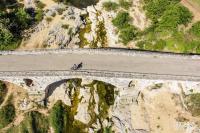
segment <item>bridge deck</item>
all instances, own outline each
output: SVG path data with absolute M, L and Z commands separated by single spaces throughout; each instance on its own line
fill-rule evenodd
M 197 77 L 197 79 L 200 79 L 200 59 L 188 58 L 178 58 L 167 56 L 169 57 L 156 57 L 152 54 L 153 55 L 144 56 L 138 55 L 132 56 L 112 54 L 88 54 L 84 53 L 80 54 L 75 53 L 71 52 L 73 53 L 49 54 L 15 55 L 4 55 L 0 56 L 0 76 L 6 75 L 6 73 L 14 71 L 15 72 L 37 71 L 39 76 L 42 71 L 69 71 L 73 64 L 83 62 L 83 71 L 87 72 L 93 71 L 91 72 L 99 71 L 97 72 L 118 73 L 122 73 L 128 75 L 128 73 L 133 73 L 131 74 L 137 73 L 143 75 L 163 75 L 163 79 L 166 74 L 170 80 L 170 74 L 172 78 L 178 76 L 183 76 L 188 77 L 188 81 L 192 77 Z M 17 76 L 16 74 L 12 76 Z

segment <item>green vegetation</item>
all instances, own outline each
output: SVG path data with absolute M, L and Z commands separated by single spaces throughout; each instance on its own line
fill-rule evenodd
M 181 1 L 179 0 L 144 0 L 145 5 L 144 6 L 144 7 L 147 12 L 147 16 L 151 18 L 153 22 L 159 21 L 158 20 L 168 8 L 169 7 L 173 5 L 175 5 Z
M 125 28 L 121 29 L 119 37 L 120 37 L 122 43 L 125 44 L 126 44 L 132 40 L 134 39 L 132 38 L 135 38 L 137 34 L 137 30 L 134 26 L 130 25 L 126 26 Z
M 111 105 L 113 105 L 115 100 L 115 95 L 114 86 L 100 81 L 94 81 L 91 83 L 82 85 L 82 79 L 71 79 L 66 81 L 67 83 L 66 94 L 70 97 L 71 106 L 66 105 L 59 99 L 48 112 L 47 116 L 37 111 L 32 111 L 25 113 L 23 121 L 17 126 L 12 125 L 6 132 L 9 133 L 48 133 L 51 127 L 53 128 L 55 133 L 86 133 L 88 130 L 88 128 L 93 128 L 93 124 L 100 122 L 101 128 L 98 132 L 107 133 L 112 133 L 112 126 L 104 127 L 102 122 L 106 119 L 109 120 L 108 112 Z M 75 116 L 77 113 L 78 106 L 81 101 L 83 97 L 79 97 L 80 92 L 80 88 L 85 88 L 89 89 L 91 94 L 89 101 L 88 112 L 91 118 L 89 122 L 85 124 L 75 119 Z M 11 104 L 13 99 L 11 95 L 6 106 L 3 107 L 0 111 L 0 128 L 4 127 L 11 123 L 15 117 L 15 110 L 13 105 Z M 99 114 L 96 114 L 95 108 L 98 107 Z M 98 94 L 98 103 L 94 103 L 96 102 L 95 98 Z
M 57 102 L 53 107 L 51 111 L 50 118 L 51 123 L 54 129 L 55 133 L 64 133 L 62 132 L 71 133 L 84 133 L 85 125 L 82 123 L 76 120 L 74 120 L 74 115 L 71 110 L 71 107 L 68 106 L 62 103 L 62 101 L 57 101 Z
M 198 22 L 197 22 L 191 26 L 193 27 L 190 29 L 190 32 L 194 35 L 198 37 L 200 37 L 200 21 Z
M 87 125 L 89 127 L 91 127 L 92 124 L 97 122 L 98 120 L 102 125 L 103 120 L 108 119 L 109 119 L 108 112 L 109 109 L 112 104 L 113 106 L 115 99 L 115 94 L 114 89 L 115 87 L 109 84 L 103 83 L 105 82 L 98 81 L 94 81 L 90 84 L 85 85 L 85 86 L 90 88 L 90 92 L 91 94 L 89 102 L 88 110 L 89 116 L 90 114 L 91 119 Z M 99 114 L 96 114 L 95 111 L 95 104 L 98 104 L 96 103 L 95 102 L 95 96 L 94 98 L 95 91 L 98 95 L 99 99 L 98 106 L 98 110 Z M 97 132 L 104 132 L 108 130 L 101 125 L 101 129 Z
M 151 19 L 152 23 L 150 27 L 144 31 L 140 32 L 136 38 L 139 40 L 136 45 L 139 49 L 149 50 L 156 51 L 167 51 L 171 52 L 188 53 L 200 53 L 200 38 L 198 38 L 198 23 L 193 25 L 191 29 L 190 30 L 186 30 L 186 26 L 190 23 L 192 19 L 192 15 L 190 11 L 185 7 L 180 4 L 180 0 L 145 0 L 144 3 L 145 3 L 144 8 L 146 11 L 147 16 Z
M 49 127 L 49 123 L 47 117 L 40 113 L 36 111 L 32 111 L 27 113 L 26 112 L 24 120 L 20 123 L 21 124 L 15 127 L 11 127 L 13 128 L 8 129 L 7 133 L 48 133 Z
M 22 39 L 22 33 L 36 22 L 41 21 L 43 16 L 42 11 L 40 10 L 36 11 L 29 9 L 25 9 L 21 3 L 20 5 L 17 1 L 13 0 L 8 0 L 10 1 L 4 1 L 1 3 L 0 14 L 0 50 L 11 50 L 16 49 L 19 45 Z
M 182 6 L 182 5 L 177 4 L 172 6 L 171 6 L 165 11 L 161 17 L 159 22 L 158 23 L 158 27 L 155 29 L 160 30 L 177 30 L 178 26 L 182 24 L 185 25 L 192 21 L 192 15 L 187 8 Z
M 89 44 L 88 40 L 84 37 L 85 33 L 89 33 L 91 30 L 91 23 L 89 19 L 88 18 L 88 14 L 87 16 L 83 16 L 86 21 L 86 23 L 85 27 L 80 29 L 79 32 L 79 36 L 80 42 L 79 47 L 82 48 L 87 45 L 89 45 Z
M 13 104 L 9 103 L 7 105 L 3 106 L 0 110 L 0 129 L 5 127 L 13 121 L 15 117 L 15 108 Z
M 119 34 L 119 35 L 121 42 L 125 44 L 125 45 L 136 37 L 138 31 L 137 30 L 134 26 L 130 24 L 131 16 L 130 18 L 129 13 L 122 11 L 124 12 L 119 12 L 116 17 L 116 18 L 113 19 L 112 22 L 114 26 L 118 28 L 120 33 Z
M 69 28 L 69 25 L 68 24 L 64 24 L 63 23 L 62 28 L 67 29 Z
M 186 97 L 186 103 L 188 107 L 188 108 L 191 112 L 193 116 L 199 116 L 200 114 L 200 93 L 193 93 L 195 94 L 191 94 L 187 96 Z
M 125 12 L 119 12 L 116 17 L 112 20 L 113 25 L 120 29 L 122 29 L 130 25 L 129 24 L 129 23 L 131 19 L 129 15 L 129 13 Z
M 42 21 L 43 17 L 43 10 L 39 9 L 35 11 L 37 12 L 36 13 L 35 18 L 36 22 L 38 22 Z
M 103 121 L 104 119 L 108 117 L 108 110 L 110 106 L 114 104 L 114 86 L 106 84 L 103 82 L 97 81 L 96 83 L 97 89 L 97 93 L 99 97 L 99 101 L 98 106 L 99 115 L 98 116 L 99 120 Z
M 109 2 L 105 2 L 104 1 L 103 6 L 107 12 L 108 11 L 114 10 L 114 11 L 118 9 L 119 5 L 118 4 L 114 2 L 108 1 Z
M 7 93 L 7 91 L 8 91 L 6 86 L 5 83 L 4 84 L 1 80 L 0 82 L 0 106 L 2 104 Z
M 37 8 L 42 9 L 46 6 L 46 5 L 40 1 L 36 1 L 35 3 Z
M 106 34 L 107 34 L 104 23 L 104 21 L 100 21 L 97 26 L 97 29 L 96 34 L 97 34 L 95 39 L 91 42 L 90 47 L 91 48 L 103 47 L 107 47 L 107 38 Z M 98 46 L 98 44 L 99 42 L 101 46 Z
M 53 19 L 51 17 L 46 17 L 46 20 L 49 24 Z
M 120 7 L 121 7 L 127 10 L 132 6 L 132 4 L 131 0 L 119 0 L 119 3 Z

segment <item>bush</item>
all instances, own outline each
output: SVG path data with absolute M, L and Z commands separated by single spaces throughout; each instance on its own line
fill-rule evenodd
M 2 104 L 6 95 L 7 91 L 6 85 L 1 81 L 0 82 L 0 106 Z
M 177 4 L 177 3 L 181 1 L 179 0 L 144 0 L 145 4 L 144 8 L 145 8 L 147 12 L 147 16 L 148 16 L 154 21 L 152 22 L 156 22 L 163 14 L 168 8 L 169 6 Z
M 137 31 L 135 27 L 131 25 L 129 25 L 124 28 L 120 30 L 120 35 L 119 36 L 121 40 L 124 44 L 126 44 L 132 40 L 136 37 Z
M 198 37 L 200 37 L 200 21 L 198 22 L 197 22 L 193 24 L 191 30 L 190 28 L 190 32 L 194 35 Z
M 13 34 L 4 26 L 2 26 L 4 25 L 0 23 L 0 46 L 6 46 L 12 43 L 13 39 Z
M 22 29 L 27 28 L 30 23 L 31 19 L 30 15 L 22 8 L 20 8 L 20 10 L 19 8 L 15 14 L 19 25 Z
M 128 26 L 131 19 L 129 15 L 129 13 L 125 12 L 119 12 L 116 17 L 112 20 L 113 25 L 120 29 L 121 29 L 127 26 L 127 24 Z
M 54 128 L 55 133 L 62 133 L 64 129 L 64 117 L 65 109 L 64 109 L 62 101 L 58 101 L 53 107 L 51 111 L 50 118 L 51 123 L 53 128 Z
M 192 19 L 192 15 L 191 13 L 187 8 L 182 6 L 182 5 L 177 4 L 172 6 L 167 10 L 166 10 L 161 18 L 161 20 L 159 21 L 157 30 L 176 30 L 178 26 L 178 25 L 183 24 L 185 25 L 189 23 L 189 21 L 190 23 Z
M 9 103 L 10 104 L 8 104 L 4 106 L 0 109 L 0 129 L 3 128 L 9 124 L 14 120 L 15 116 L 15 109 L 14 105 Z
M 66 105 L 61 101 L 57 101 L 55 105 L 53 107 L 50 113 L 50 121 L 55 133 L 84 133 L 85 125 L 82 123 L 74 119 L 74 115 L 75 115 L 73 111 L 72 111 L 73 109 L 74 108 Z M 73 105 L 75 101 L 73 99 L 72 104 L 72 106 L 74 106 Z
M 193 116 L 199 116 L 200 114 L 200 93 L 194 93 L 196 94 L 191 94 L 186 97 L 187 101 L 186 101 L 188 108 L 191 112 Z
M 112 10 L 116 11 L 114 10 L 118 9 L 118 4 L 114 2 L 108 1 L 110 2 L 105 2 L 103 3 L 103 7 L 104 7 L 106 11 L 111 11 Z
M 128 10 L 132 5 L 132 2 L 128 0 L 129 1 L 125 0 L 119 0 L 119 5 L 123 8 Z
M 39 1 L 35 1 L 37 2 L 35 3 L 37 8 L 42 9 L 46 6 L 45 4 L 38 0 Z
M 48 23 L 52 21 L 52 18 L 51 17 L 47 17 L 46 20 Z
M 69 25 L 68 24 L 64 24 L 63 23 L 62 28 L 67 29 L 69 28 Z
M 40 10 L 36 10 L 35 20 L 38 22 L 40 22 L 43 18 L 43 10 L 39 9 Z

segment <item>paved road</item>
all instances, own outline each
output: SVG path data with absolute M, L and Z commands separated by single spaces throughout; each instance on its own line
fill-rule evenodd
M 195 76 L 200 77 L 200 59 L 181 58 L 167 57 L 160 58 L 153 55 L 146 56 L 134 55 L 136 56 L 117 55 L 95 54 L 89 54 L 64 53 L 60 54 L 51 54 L 29 55 L 4 55 L 0 56 L 0 71 L 31 71 L 62 70 L 70 70 L 70 69 L 74 63 L 78 63 L 83 62 L 83 70 L 94 70 L 111 72 L 114 71 L 123 72 L 142 73 L 155 74 L 178 75 Z

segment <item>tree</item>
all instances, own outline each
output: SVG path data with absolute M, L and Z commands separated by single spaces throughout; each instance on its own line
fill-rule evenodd
M 18 25 L 19 23 L 21 28 L 22 26 L 22 29 L 27 28 L 29 23 L 30 23 L 31 18 L 29 14 L 27 13 L 26 12 L 23 8 L 20 8 L 20 10 L 19 8 L 15 14 L 18 22 Z
M 62 101 L 58 101 L 53 107 L 51 111 L 50 118 L 51 123 L 54 129 L 55 133 L 62 133 L 63 131 L 64 125 L 64 121 L 65 109 L 64 109 Z
M 10 44 L 13 40 L 13 36 L 11 32 L 2 24 L 0 22 L 0 47 L 4 46 L 2 45 L 6 46 Z

